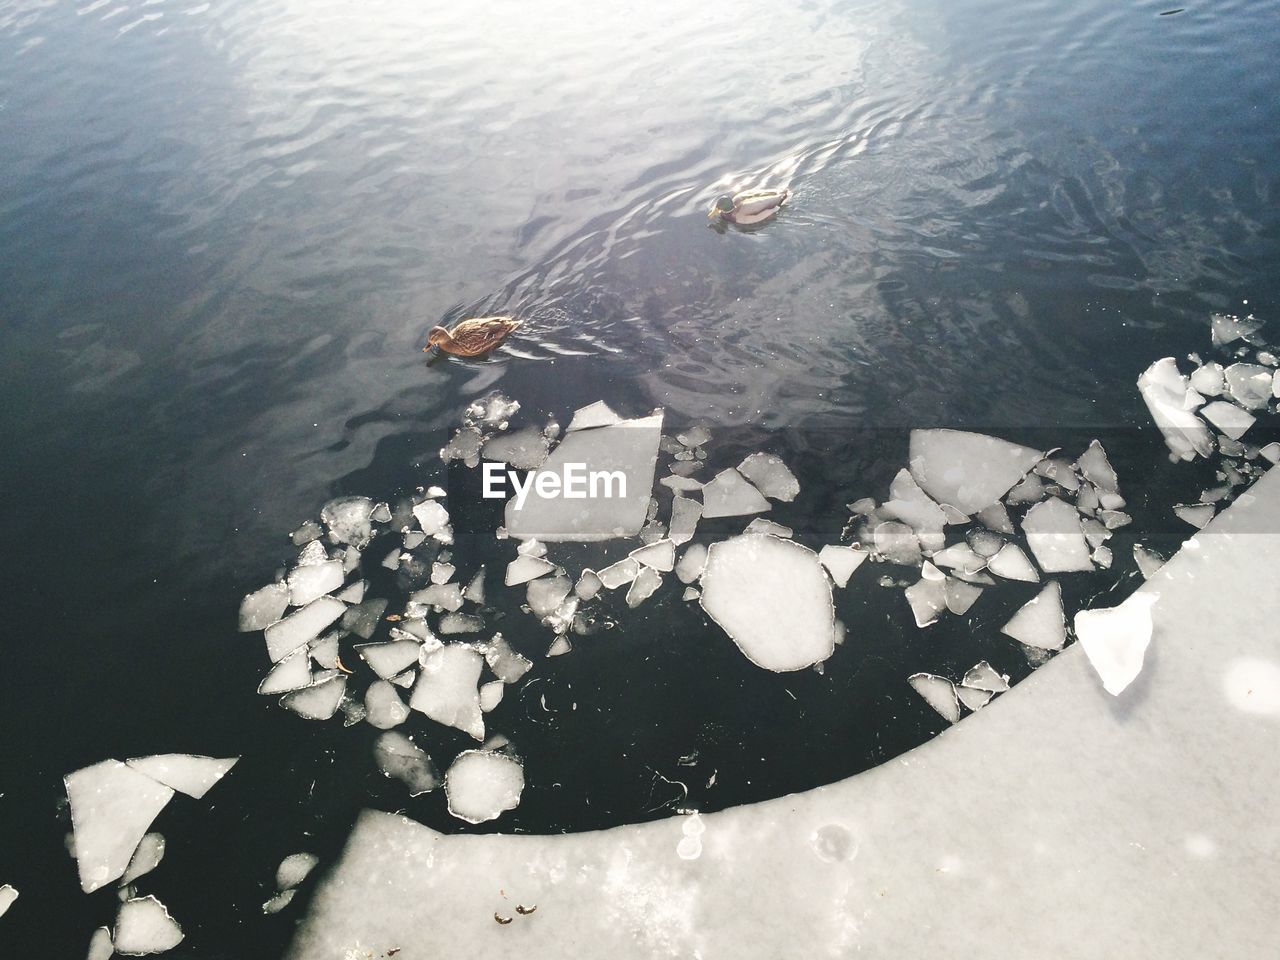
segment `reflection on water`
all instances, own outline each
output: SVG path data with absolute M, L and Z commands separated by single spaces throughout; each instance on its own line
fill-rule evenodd
M 64 828 L 49 817 L 61 774 L 104 756 L 178 750 L 237 755 L 253 737 L 261 753 L 236 770 L 246 792 L 208 822 L 171 825 L 170 836 L 232 835 L 263 853 L 257 877 L 235 856 L 165 899 L 178 916 L 210 918 L 190 935 L 203 957 L 260 930 L 204 900 L 255 910 L 287 814 L 334 845 L 371 786 L 346 765 L 364 748 L 301 733 L 280 710 L 242 699 L 259 664 L 229 636 L 236 597 L 271 574 L 283 534 L 335 492 L 387 494 L 424 481 L 464 402 L 497 387 L 555 415 L 603 396 L 632 414 L 663 404 L 673 425 L 703 418 L 733 430 L 745 453 L 768 442 L 795 464 L 815 512 L 882 489 L 902 458 L 904 428 L 935 423 L 991 430 L 1023 441 L 1146 427 L 1133 379 L 1152 358 L 1198 348 L 1210 309 L 1277 311 L 1275 20 L 1267 5 L 1229 2 L 1162 17 L 1160 5 L 818 2 L 799 5 L 516 3 L 461 5 L 88 0 L 77 4 L 15 0 L 0 10 L 0 405 L 11 456 L 0 462 L 11 532 L 3 575 L 22 634 L 9 668 L 22 683 L 10 730 L 25 772 L 0 801 L 33 831 L 17 839 L 25 899 L 85 921 L 64 934 L 75 952 L 101 915 L 69 896 L 71 862 L 42 871 Z M 704 707 L 717 663 L 648 663 L 638 640 L 608 664 L 634 688 L 583 671 L 569 697 L 600 683 L 631 720 L 545 733 L 544 752 L 578 736 L 597 739 L 593 760 L 616 767 L 587 811 L 571 763 L 527 829 L 632 819 L 663 799 L 625 802 L 635 781 L 664 787 L 645 762 L 689 752 L 670 704 Z M 771 728 L 728 711 L 705 720 L 702 736 L 727 743 L 726 761 L 767 757 L 708 803 L 741 802 L 855 771 L 910 744 L 832 704 L 811 702 Z M 527 320 L 503 352 L 482 363 L 424 362 L 425 331 L 440 321 L 487 312 L 516 312 Z M 784 182 L 796 193 L 785 213 L 761 231 L 709 230 L 704 208 L 723 189 Z M 1127 454 L 1104 437 L 1126 482 L 1152 448 Z M 642 680 L 662 684 L 667 701 L 645 705 Z M 659 614 L 637 629 L 670 632 Z

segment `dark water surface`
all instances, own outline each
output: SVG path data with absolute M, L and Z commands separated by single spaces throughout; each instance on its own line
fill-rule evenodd
M 438 794 L 411 802 L 372 768 L 370 728 L 304 722 L 253 693 L 265 664 L 260 636 L 234 633 L 236 604 L 292 553 L 285 534 L 340 492 L 385 498 L 445 476 L 436 454 L 467 401 L 496 388 L 556 417 L 601 397 L 629 415 L 662 405 L 675 427 L 704 419 L 717 430 L 716 468 L 762 447 L 783 455 L 802 479 L 802 497 L 774 514 L 815 546 L 839 532 L 848 499 L 885 496 L 913 426 L 958 425 L 1071 452 L 1102 436 L 1144 534 L 1170 532 L 1166 504 L 1195 494 L 1207 477 L 1169 464 L 1132 383 L 1151 359 L 1206 347 L 1210 311 L 1277 313 L 1280 236 L 1280 15 L 1274 1 L 1201 4 L 1169 17 L 1157 3 L 829 2 L 742 5 L 542 3 L 148 2 L 0 2 L 0 421 L 6 707 L 0 725 L 0 878 L 23 892 L 0 932 L 25 957 L 76 957 L 115 909 L 111 891 L 82 896 L 63 846 L 62 775 L 99 759 L 172 751 L 245 757 L 203 803 L 178 797 L 156 823 L 169 840 L 167 860 L 144 882 L 186 927 L 180 957 L 276 957 L 304 903 L 268 920 L 258 911 L 281 855 L 310 848 L 332 863 L 356 810 L 370 802 L 455 831 Z M 928 632 L 911 626 L 901 596 L 864 575 L 837 602 L 851 635 L 820 675 L 760 672 L 668 588 L 607 633 L 538 668 L 490 717 L 525 757 L 530 788 L 502 829 L 577 830 L 666 815 L 676 802 L 709 810 L 811 787 L 877 765 L 945 725 L 903 683 L 914 669 L 962 670 L 982 656 L 1018 676 L 1028 667 L 997 626 L 1031 592 L 1010 588 Z M 486 363 L 423 362 L 426 329 L 443 319 L 492 310 L 527 318 L 508 348 Z M 724 187 L 788 181 L 796 196 L 783 217 L 755 232 L 709 230 L 702 210 Z M 464 740 L 418 718 L 419 739 L 444 764 Z M 547 635 L 512 615 L 503 632 L 534 650 Z M 1119 590 L 1134 582 L 1128 536 L 1114 542 Z

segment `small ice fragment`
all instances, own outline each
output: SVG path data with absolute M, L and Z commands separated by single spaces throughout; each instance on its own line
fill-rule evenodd
M 18 890 L 11 885 L 6 883 L 0 887 L 0 918 L 4 915 L 18 898 L 19 894 Z
M 280 619 L 289 604 L 290 590 L 286 583 L 273 583 L 244 596 L 239 611 L 239 631 L 246 632 L 265 629 Z
M 1004 502 L 1009 506 L 1018 506 L 1038 502 L 1046 496 L 1045 485 L 1041 477 L 1033 473 L 1028 475 L 1011 489 L 1005 497 Z
M 1198 396 L 1178 370 L 1175 359 L 1166 357 L 1151 365 L 1138 379 L 1138 386 L 1142 397 L 1173 455 L 1181 460 L 1191 460 L 1197 455 L 1208 457 L 1214 452 L 1212 436 L 1206 424 L 1193 412 Z
M 282 911 L 290 904 L 296 893 L 296 889 L 288 889 L 274 895 L 262 905 L 262 911 L 264 915 L 273 915 Z
M 182 754 L 162 754 L 126 760 L 126 764 L 135 770 L 185 795 L 200 799 L 237 764 L 239 757 L 221 758 Z
M 440 619 L 437 632 L 441 635 L 453 635 L 465 633 L 474 633 L 484 630 L 485 622 L 483 618 L 477 615 L 452 612 L 447 612 Z M 538 584 L 544 581 L 533 581 Z
M 1135 543 L 1133 549 L 1134 558 L 1140 572 L 1144 579 L 1149 579 L 1166 562 L 1166 558 L 1159 553 L 1139 543 Z
M 348 610 L 346 605 L 332 597 L 323 596 L 302 607 L 288 616 L 267 627 L 264 634 L 269 656 L 273 663 L 281 660 L 284 656 L 315 638 Z
M 1004 538 L 992 530 L 984 527 L 975 527 L 966 533 L 966 542 L 976 555 L 988 560 L 1002 550 L 1006 542 Z
M 1119 488 L 1117 477 L 1104 449 L 1098 440 L 1094 439 L 1076 462 L 1075 466 L 1086 479 L 1102 490 L 1111 493 L 1117 493 Z
M 309 519 L 303 523 L 289 535 L 295 545 L 300 547 L 323 536 L 324 530 L 315 520 Z
M 1091 516 L 1085 516 L 1081 522 L 1081 528 L 1090 547 L 1095 549 L 1111 537 L 1112 533 L 1102 521 Z
M 550 616 L 568 596 L 573 586 L 569 578 L 563 575 L 557 575 L 553 577 L 546 577 L 531 581 L 527 587 L 526 600 L 533 614 L 540 619 Z
M 274 665 L 264 678 L 257 689 L 258 693 L 264 695 L 280 694 L 307 686 L 311 683 L 310 660 L 310 651 L 304 647 L 299 647 Z
M 1098 518 L 1102 523 L 1105 529 L 1109 531 L 1128 525 L 1132 522 L 1132 518 L 1127 514 L 1118 510 L 1100 510 L 1098 514 Z
M 478 683 L 485 660 L 476 648 L 462 644 L 453 644 L 433 652 L 422 662 L 422 669 L 412 692 L 410 706 L 439 723 L 456 728 L 470 735 L 478 741 L 483 740 L 484 722 L 479 706 Z
M 413 514 L 419 525 L 422 532 L 429 536 L 438 537 L 446 532 L 449 527 L 449 515 L 447 510 L 442 504 L 435 500 L 427 500 L 414 506 Z
M 916 673 L 908 678 L 908 682 L 917 693 L 942 717 L 953 724 L 960 719 L 960 708 L 955 686 L 947 679 L 926 673 Z
M 949 577 L 945 581 L 945 599 L 947 610 L 956 615 L 964 615 L 982 593 L 982 587 Z
M 524 556 L 518 556 L 507 567 L 504 580 L 505 586 L 513 586 L 523 584 L 549 573 L 555 569 L 555 565 L 544 559 L 538 557 Z
M 476 428 L 469 426 L 464 426 L 457 431 L 445 447 L 440 450 L 440 458 L 446 463 L 461 459 L 468 468 L 474 468 L 479 465 L 484 437 Z
M 600 570 L 597 575 L 604 587 L 611 590 L 633 581 L 640 571 L 640 564 L 633 557 L 626 557 Z
M 507 397 L 498 391 L 494 391 L 472 402 L 464 412 L 463 421 L 465 425 L 477 425 L 496 428 L 504 428 L 507 421 L 521 409 L 520 403 Z
M 998 501 L 990 506 L 978 512 L 975 517 L 981 524 L 990 530 L 998 533 L 1012 535 L 1015 531 L 1006 506 Z
M 741 462 L 736 470 L 748 480 L 765 496 L 775 500 L 790 502 L 798 495 L 800 488 L 798 480 L 784 462 L 778 457 L 772 454 L 760 452 L 749 455 Z
M 928 552 L 936 551 L 945 545 L 944 527 L 948 521 L 946 515 L 939 505 L 924 492 L 913 477 L 910 471 L 904 468 L 893 479 L 890 490 L 891 499 L 881 506 L 880 514 L 885 518 L 900 520 L 910 526 L 918 538 L 922 549 Z
M 688 584 L 692 583 L 700 578 L 705 568 L 708 552 L 708 548 L 703 544 L 691 544 L 684 552 L 677 563 L 675 569 L 676 577 L 683 583 Z
M 456 571 L 456 567 L 451 563 L 438 561 L 432 564 L 430 575 L 430 580 L 432 584 L 448 584 Z
M 409 788 L 411 798 L 439 788 L 441 781 L 439 773 L 431 758 L 408 737 L 397 731 L 387 731 L 380 735 L 374 745 L 375 761 L 385 776 L 399 780 Z
M 1030 547 L 1040 568 L 1047 573 L 1083 571 L 1092 571 L 1094 567 L 1090 559 L 1090 551 L 1081 526 L 1079 513 L 1072 506 L 1057 498 L 1050 498 L 1032 506 L 1023 520 L 1022 526 Z
M 415 640 L 403 639 L 387 642 L 356 645 L 355 650 L 377 676 L 384 680 L 389 680 L 410 666 L 418 662 L 420 646 Z
M 416 678 L 416 670 L 410 669 L 392 678 L 389 682 L 398 687 L 406 689 L 411 688 Z
M 306 566 L 326 562 L 330 557 L 323 544 L 319 542 L 310 542 L 299 553 L 296 563 L 299 566 Z
M 277 890 L 282 891 L 293 889 L 301 884 L 319 863 L 319 857 L 306 851 L 287 855 L 276 868 L 275 881 Z
M 387 569 L 395 571 L 399 566 L 402 560 L 408 558 L 409 554 L 402 554 L 401 550 L 398 548 L 389 552 L 381 562 L 381 566 Z
M 921 562 L 922 556 L 919 539 L 910 526 L 898 521 L 887 521 L 877 525 L 873 532 L 873 541 L 876 551 L 887 561 L 906 566 L 918 566 Z
M 990 559 L 979 554 L 966 542 L 960 542 L 934 553 L 930 559 L 934 565 L 958 570 L 967 574 L 975 574 L 986 568 Z
M 566 637 L 558 635 L 548 649 L 546 656 L 551 657 L 561 656 L 570 652 L 572 648 L 570 643 Z
M 1117 608 L 1084 610 L 1077 613 L 1074 620 L 1075 631 L 1081 645 L 1108 692 L 1116 696 L 1131 684 L 1142 668 L 1145 652 L 1152 636 L 1151 609 L 1157 598 L 1152 593 L 1134 593 Z
M 685 451 L 684 445 L 674 438 L 669 436 L 664 435 L 659 438 L 659 448 L 662 452 L 674 455 Z
M 568 432 L 606 426 L 622 422 L 622 418 L 616 413 L 603 401 L 598 401 L 585 407 L 580 408 L 575 411 L 566 430 Z
M 173 789 L 116 760 L 106 760 L 63 777 L 71 812 L 77 862 L 82 889 L 88 893 L 120 878 L 126 870 L 135 851 L 154 819 L 173 796 Z
M 110 930 L 106 927 L 98 927 L 91 936 L 86 960 L 110 960 L 114 953 L 114 946 L 112 942 Z
M 365 591 L 368 583 L 362 579 L 351 584 L 334 594 L 334 598 L 350 604 L 359 604 L 363 599 Z
M 388 600 L 384 598 L 376 598 L 365 601 L 358 605 L 348 608 L 343 614 L 341 624 L 343 628 L 363 639 L 369 639 L 376 630 L 379 623 L 388 606 Z
M 1113 561 L 1113 554 L 1109 547 L 1103 545 L 1097 547 L 1092 553 L 1091 558 L 1098 568 L 1103 569 L 1110 569 Z
M 704 425 L 696 425 L 685 431 L 677 434 L 674 438 L 687 448 L 691 449 L 701 447 L 710 441 L 712 437 L 711 433 Z
M 371 520 L 380 523 L 387 523 L 391 521 L 392 515 L 389 505 L 384 502 L 379 502 L 374 507 L 370 515 Z
M 453 583 L 449 584 L 434 584 L 423 589 L 412 593 L 410 597 L 411 601 L 428 605 L 452 612 L 459 610 L 463 604 L 463 590 L 460 584 Z
M 702 594 L 696 587 L 687 587 L 682 594 L 682 600 L 689 601 L 696 599 Z
M 366 719 L 375 728 L 386 730 L 396 727 L 408 718 L 409 712 L 394 686 L 387 680 L 378 680 L 370 684 L 365 694 L 364 704 L 366 711 Z
M 987 569 L 998 576 L 1008 579 L 1029 582 L 1038 582 L 1040 578 L 1036 569 L 1019 546 L 1009 542 L 987 562 Z
M 504 463 L 518 470 L 535 470 L 546 460 L 550 447 L 550 441 L 536 425 L 529 425 L 514 432 L 496 435 L 484 443 L 482 455 L 484 459 Z
M 136 956 L 157 954 L 171 950 L 184 940 L 181 927 L 175 922 L 163 904 L 152 895 L 142 898 L 130 899 L 121 904 L 117 915 L 113 938 L 115 950 L 120 954 Z
M 803 669 L 827 659 L 833 651 L 835 640 L 834 611 L 830 581 L 816 553 L 794 542 L 765 535 L 743 534 L 709 547 L 699 601 L 703 609 L 723 629 L 749 660 L 770 671 L 781 672 Z M 690 547 L 681 561 L 682 566 L 695 547 Z
M 996 693 L 1003 692 L 1009 689 L 1008 678 L 994 670 L 987 661 L 983 660 L 968 670 L 965 674 L 961 682 L 963 686 L 973 689 Z
M 1174 506 L 1173 511 L 1178 517 L 1198 529 L 1202 529 L 1208 524 L 1215 514 L 1215 508 L 1213 504 L 1198 503 L 1196 504 L 1179 504 Z
M 1215 401 L 1206 405 L 1201 411 L 1204 417 L 1230 439 L 1239 440 L 1256 421 L 1255 417 L 1234 404 L 1224 401 Z
M 1192 389 L 1203 396 L 1220 396 L 1224 391 L 1225 387 L 1224 368 L 1218 362 L 1210 362 L 1199 367 L 1190 375 L 1189 382 Z
M 641 543 L 646 545 L 654 543 L 666 537 L 666 529 L 664 524 L 659 521 L 653 520 L 646 523 L 641 530 L 639 536 Z
M 1256 364 L 1246 363 L 1235 363 L 1225 369 L 1226 392 L 1229 396 L 1247 409 L 1264 409 L 1272 396 L 1273 373 L 1270 369 Z
M 705 462 L 700 460 L 677 462 L 670 465 L 670 471 L 673 476 L 688 478 L 705 466 Z
M 855 516 L 860 516 L 869 517 L 874 513 L 877 508 L 876 501 L 872 498 L 866 497 L 847 504 L 846 506 L 850 513 Z
M 482 684 L 479 689 L 479 701 L 481 710 L 486 713 L 492 711 L 500 702 L 504 693 L 505 684 L 499 679 Z
M 343 675 L 329 677 L 302 689 L 285 694 L 280 701 L 280 705 L 305 719 L 316 720 L 329 720 L 337 710 L 345 691 L 346 679 Z
M 643 565 L 632 583 L 625 597 L 628 608 L 634 608 L 647 599 L 656 591 L 661 584 L 661 575 L 656 568 Z
M 824 545 L 818 553 L 819 560 L 826 569 L 837 586 L 846 587 L 851 576 L 866 559 L 868 555 L 865 551 L 846 546 Z
M 986 705 L 994 695 L 991 691 L 979 690 L 959 685 L 954 688 L 957 696 L 961 703 L 971 711 L 976 711 Z
M 1262 326 L 1262 322 L 1255 320 L 1252 316 L 1242 319 L 1238 317 L 1216 314 L 1211 316 L 1211 333 L 1213 345 L 1225 345 L 1244 338 L 1247 342 Z
M 603 588 L 603 584 L 599 576 L 592 569 L 584 569 L 581 574 L 574 588 L 574 594 L 583 600 L 590 600 Z
M 516 759 L 503 753 L 480 750 L 462 751 L 445 774 L 445 790 L 449 812 L 454 816 L 473 824 L 489 821 L 518 806 L 524 786 L 523 765 Z
M 341 497 L 330 501 L 323 506 L 320 516 L 329 531 L 330 540 L 338 544 L 351 544 L 362 550 L 373 537 L 371 518 L 374 505 L 368 497 Z
M 761 517 L 755 517 L 744 529 L 745 533 L 769 534 L 784 539 L 791 539 L 795 533 L 792 528 Z
M 661 478 L 658 482 L 666 486 L 674 492 L 680 493 L 698 491 L 702 490 L 704 484 L 689 477 L 685 477 L 673 474 L 669 476 Z
M 642 565 L 653 568 L 654 570 L 667 572 L 673 570 L 675 559 L 675 550 L 674 543 L 667 538 L 631 551 L 630 556 Z
M 130 861 L 128 868 L 120 880 L 120 885 L 125 886 L 155 869 L 164 857 L 165 849 L 165 839 L 162 834 L 152 832 L 143 836 Z
M 698 522 L 702 515 L 702 506 L 699 502 L 677 494 L 673 498 L 669 534 L 671 542 L 676 545 L 681 545 L 692 539 Z
M 994 503 L 1020 481 L 1042 457 L 1043 453 L 1001 439 L 980 434 L 947 429 L 912 430 L 909 443 L 910 472 L 923 491 L 936 501 L 947 503 L 970 515 Z
M 703 489 L 703 518 L 712 518 L 753 514 L 770 510 L 770 505 L 758 489 L 749 483 L 735 470 L 728 468 L 716 475 Z
M 936 622 L 943 611 L 947 610 L 947 600 L 945 579 L 924 577 L 905 589 L 905 595 L 910 606 L 917 627 L 924 628 Z
M 330 560 L 318 564 L 295 567 L 289 574 L 287 580 L 290 593 L 290 604 L 296 606 L 302 606 L 342 586 L 344 579 L 343 563 L 339 560 Z
M 463 592 L 463 598 L 474 603 L 481 605 L 485 604 L 485 567 L 482 566 L 479 570 L 473 577 Z
M 1026 604 L 1001 628 L 1001 632 L 1028 646 L 1051 651 L 1062 649 L 1066 642 L 1066 625 L 1063 611 L 1060 585 L 1055 581 L 1049 581 L 1037 596 Z

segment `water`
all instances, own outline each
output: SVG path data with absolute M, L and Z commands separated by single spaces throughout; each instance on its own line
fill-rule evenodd
M 252 692 L 264 667 L 260 640 L 233 634 L 235 604 L 287 555 L 286 533 L 338 492 L 388 496 L 434 477 L 435 454 L 466 401 L 496 387 L 558 417 L 601 396 L 630 414 L 662 404 L 675 425 L 704 417 L 718 430 L 725 465 L 763 444 L 793 463 L 806 492 L 777 518 L 809 536 L 840 525 L 846 500 L 885 494 L 911 427 L 946 423 L 1073 450 L 1102 435 L 1130 495 L 1143 484 L 1165 505 L 1206 478 L 1167 466 L 1132 383 L 1150 359 L 1205 348 L 1210 310 L 1276 315 L 1280 232 L 1274 4 L 1240 2 L 1195 6 L 1169 17 L 1160 4 L 812 3 L 733 9 L 679 4 L 496 3 L 485 5 L 173 2 L 10 3 L 0 5 L 0 480 L 5 502 L 6 685 L 0 874 L 23 894 L 0 928 L 30 955 L 75 956 L 112 913 L 111 894 L 81 895 L 62 847 L 61 775 L 102 758 L 174 750 L 246 757 L 205 802 L 175 802 L 160 818 L 169 856 L 144 887 L 166 902 L 189 934 L 177 957 L 277 957 L 305 900 L 268 922 L 257 914 L 282 855 L 309 848 L 331 863 L 356 810 L 370 802 L 454 830 L 438 796 L 409 803 L 371 769 L 367 730 L 303 723 Z M 641 607 L 613 636 L 549 663 L 493 716 L 529 762 L 530 787 L 507 829 L 584 829 L 664 815 L 679 801 L 714 809 L 831 781 L 892 757 L 943 726 L 901 681 L 922 664 L 963 669 L 983 654 L 1025 673 L 995 629 L 1021 594 L 976 607 L 973 627 L 904 628 L 902 603 L 867 579 L 839 611 L 860 633 L 818 674 L 762 675 L 673 598 Z M 485 363 L 427 362 L 419 351 L 433 323 L 488 310 L 527 317 L 508 349 Z M 753 233 L 709 229 L 703 210 L 726 187 L 789 180 L 796 196 L 783 218 Z M 1138 497 L 1135 510 L 1145 533 L 1168 520 Z M 463 745 L 434 731 L 442 757 Z

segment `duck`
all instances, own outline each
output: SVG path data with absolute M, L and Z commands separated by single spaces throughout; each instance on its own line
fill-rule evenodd
M 741 225 L 748 225 L 762 222 L 774 216 L 791 195 L 788 188 L 760 189 L 741 192 L 734 195 L 722 195 L 716 200 L 708 214 L 710 218 L 726 221 Z
M 441 326 L 434 326 L 428 333 L 427 346 L 423 348 L 425 353 L 436 347 L 445 352 L 464 357 L 476 357 L 489 352 L 498 346 L 506 337 L 520 326 L 523 321 L 507 316 L 492 316 L 467 319 L 457 324 L 451 331 Z

